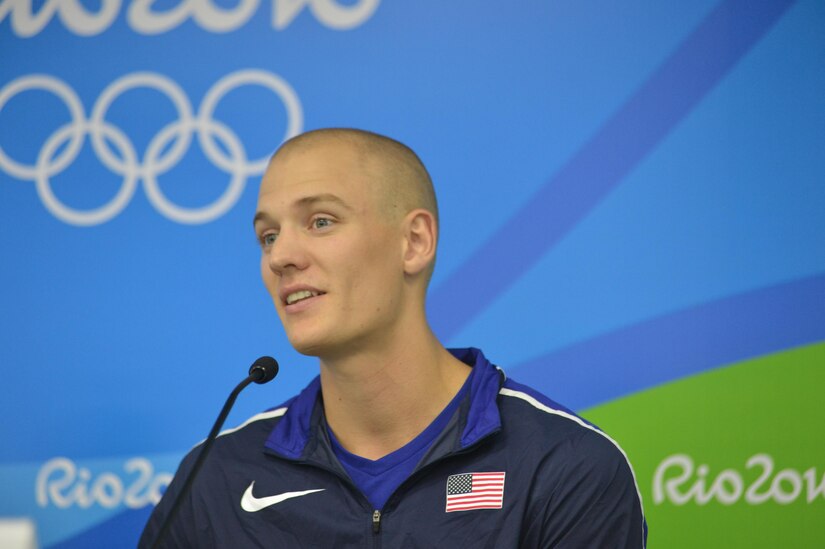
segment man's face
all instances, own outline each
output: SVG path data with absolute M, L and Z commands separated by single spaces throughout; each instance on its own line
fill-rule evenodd
M 403 279 L 403 238 L 400 222 L 394 224 L 388 215 L 380 210 L 381 183 L 349 144 L 336 141 L 323 141 L 279 155 L 264 175 L 260 190 L 255 225 L 255 230 L 262 247 L 261 266 L 262 278 L 273 300 L 290 342 L 300 353 L 331 357 L 380 343 L 394 328 L 402 307 Z

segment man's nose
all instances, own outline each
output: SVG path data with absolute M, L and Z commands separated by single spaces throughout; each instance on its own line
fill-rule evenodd
M 269 253 L 269 266 L 272 271 L 279 275 L 290 270 L 301 270 L 305 269 L 308 263 L 305 247 L 300 232 L 283 228 L 274 243 L 271 247 Z

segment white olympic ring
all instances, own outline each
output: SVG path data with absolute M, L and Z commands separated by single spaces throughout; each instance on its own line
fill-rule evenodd
M 196 116 L 184 91 L 170 78 L 156 73 L 139 72 L 126 75 L 114 81 L 101 93 L 88 120 L 80 100 L 74 90 L 55 76 L 37 74 L 20 77 L 0 89 L 0 111 L 15 96 L 28 90 L 45 90 L 60 98 L 68 109 L 72 121 L 55 130 L 42 145 L 35 164 L 29 165 L 10 158 L 0 145 L 0 168 L 14 177 L 35 182 L 37 192 L 47 209 L 59 219 L 70 224 L 88 226 L 103 223 L 113 218 L 127 206 L 141 180 L 148 199 L 155 208 L 169 219 L 183 224 L 198 224 L 213 221 L 231 209 L 243 192 L 248 177 L 263 174 L 270 155 L 250 160 L 238 135 L 225 124 L 213 118 L 216 108 L 225 95 L 240 86 L 255 85 L 267 88 L 277 96 L 285 108 L 288 120 L 283 141 L 301 133 L 303 122 L 302 106 L 293 88 L 279 76 L 262 70 L 248 69 L 228 74 L 216 82 L 205 95 Z M 90 136 L 92 147 L 98 158 L 109 170 L 123 178 L 122 186 L 114 197 L 105 205 L 89 210 L 73 209 L 61 202 L 51 188 L 50 179 L 65 170 L 79 156 L 86 133 Z M 231 175 L 230 182 L 222 195 L 209 205 L 197 208 L 187 208 L 174 203 L 165 196 L 158 185 L 158 176 L 171 170 L 187 152 L 195 132 L 205 156 L 219 169 Z M 149 142 L 142 160 L 126 133 L 105 119 L 109 108 L 124 92 L 139 88 L 153 89 L 168 97 L 177 112 L 177 120 L 160 129 Z

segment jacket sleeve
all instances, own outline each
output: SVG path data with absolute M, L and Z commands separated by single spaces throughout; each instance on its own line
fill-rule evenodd
M 161 527 L 184 483 L 191 469 L 200 447 L 198 447 L 188 454 L 181 463 L 172 481 L 166 490 L 162 498 L 153 511 L 143 531 L 138 544 L 138 549 L 151 549 L 155 543 Z M 190 548 L 201 547 L 197 542 L 197 533 L 195 529 L 196 519 L 193 504 L 193 490 L 190 490 L 181 503 L 177 514 L 163 538 L 160 548 Z
M 527 535 L 539 542 L 534 545 L 544 548 L 568 549 L 597 547 L 601 548 L 642 549 L 646 546 L 647 527 L 643 514 L 641 499 L 631 467 L 623 452 L 608 438 L 600 432 L 585 430 L 555 451 L 564 454 L 544 461 L 553 464 L 552 470 L 538 471 L 533 495 L 538 503 L 537 510 Z

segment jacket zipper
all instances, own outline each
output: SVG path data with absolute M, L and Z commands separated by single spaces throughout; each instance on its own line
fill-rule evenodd
M 308 467 L 314 467 L 326 471 L 344 482 L 357 497 L 369 504 L 368 500 L 352 482 L 349 478 L 343 476 L 337 471 L 330 467 L 316 462 L 312 463 L 302 462 L 295 460 L 294 461 Z M 380 510 L 373 510 L 372 517 L 372 530 L 374 535 L 374 539 L 377 545 L 380 539 L 381 538 L 377 537 L 380 532 L 380 523 L 382 514 Z M 375 546 L 380 548 L 380 544 Z
M 380 530 L 380 526 L 381 512 L 378 510 L 374 510 L 372 517 L 372 528 L 374 534 L 378 534 Z

